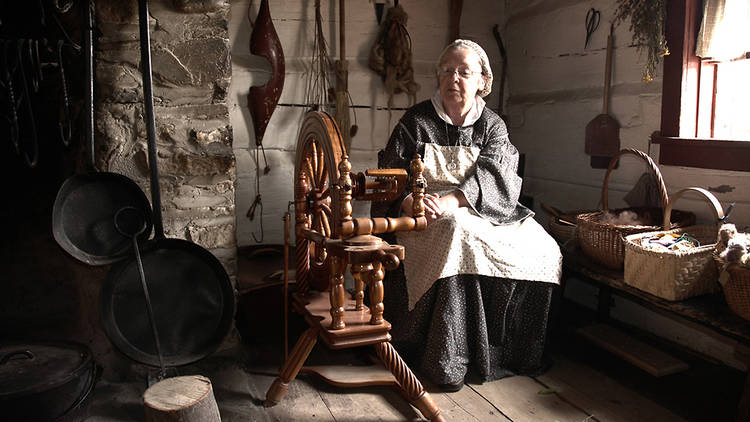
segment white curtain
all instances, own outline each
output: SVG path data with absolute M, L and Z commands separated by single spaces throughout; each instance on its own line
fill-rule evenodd
M 703 17 L 696 44 L 696 55 L 702 58 L 721 61 L 743 58 L 747 52 L 750 52 L 750 0 L 704 0 Z

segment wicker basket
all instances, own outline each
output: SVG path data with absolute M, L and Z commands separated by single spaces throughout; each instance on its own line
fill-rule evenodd
M 602 189 L 601 202 L 603 210 L 580 214 L 577 218 L 577 237 L 582 251 L 593 260 L 607 267 L 618 270 L 623 269 L 624 259 L 624 236 L 643 232 L 660 230 L 663 212 L 668 203 L 668 196 L 662 175 L 654 162 L 647 154 L 635 149 L 623 149 L 612 159 L 605 175 Z M 618 214 L 625 210 L 635 212 L 641 220 L 648 221 L 648 225 L 619 225 L 608 223 L 603 221 L 608 209 L 608 184 L 611 172 L 621 156 L 626 153 L 634 155 L 643 159 L 656 178 L 660 187 L 661 203 L 661 208 L 636 207 L 617 209 L 611 211 Z M 677 228 L 693 224 L 695 220 L 695 214 L 687 212 L 675 210 L 671 214 L 672 226 Z
M 736 264 L 732 264 L 727 266 L 726 270 L 729 275 L 728 279 L 723 283 L 722 287 L 726 301 L 730 309 L 744 319 L 750 320 L 750 269 L 741 266 Z
M 686 192 L 698 192 L 708 200 L 719 223 L 724 216 L 720 203 L 711 193 L 701 188 L 689 187 L 679 191 L 672 196 L 664 213 L 663 231 L 642 233 L 626 236 L 625 241 L 624 283 L 667 300 L 674 301 L 718 291 L 718 272 L 713 256 L 718 233 L 719 225 L 697 225 L 671 230 L 670 216 L 673 204 Z M 681 251 L 656 251 L 643 246 L 642 242 L 656 234 L 666 233 L 681 234 L 686 233 L 697 239 L 701 246 Z
M 557 217 L 553 216 L 550 216 L 548 222 L 548 229 L 553 238 L 559 242 L 563 244 L 575 239 L 576 225 L 572 225 L 566 222 L 562 221 Z
M 576 226 L 575 222 L 578 215 L 586 212 L 590 212 L 593 210 L 577 210 L 564 212 L 543 203 L 540 206 L 550 214 L 548 221 L 548 231 L 559 243 L 564 244 L 572 241 L 576 242 Z

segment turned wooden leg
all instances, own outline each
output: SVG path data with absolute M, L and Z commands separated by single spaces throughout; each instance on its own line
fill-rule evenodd
M 366 265 L 362 264 L 354 264 L 350 267 L 350 271 L 354 280 L 354 292 L 353 297 L 355 300 L 355 311 L 362 311 L 364 308 L 364 282 L 362 278 L 362 272 L 367 270 Z
M 306 295 L 309 290 L 309 283 L 308 279 L 309 273 L 309 242 L 302 233 L 302 230 L 310 227 L 306 217 L 306 210 L 307 204 L 303 201 L 297 201 L 295 205 L 295 253 L 296 273 L 295 273 L 297 292 L 302 295 Z M 301 172 L 296 184 L 295 185 L 295 198 L 304 198 L 309 189 L 308 181 L 305 172 Z
M 382 342 L 374 345 L 376 352 L 388 370 L 393 374 L 400 386 L 402 392 L 411 403 L 420 410 L 424 417 L 431 421 L 444 421 L 439 408 L 432 399 L 428 392 L 425 391 L 421 383 L 416 377 L 389 342 Z
M 334 330 L 345 329 L 345 324 L 343 320 L 344 316 L 345 291 L 344 286 L 344 266 L 345 262 L 342 258 L 335 256 L 331 256 L 330 304 L 331 304 L 330 312 L 332 319 L 330 329 Z
M 309 354 L 317 341 L 319 327 L 307 329 L 302 335 L 295 345 L 281 369 L 279 377 L 275 379 L 267 392 L 264 404 L 267 407 L 271 407 L 279 403 L 285 394 L 288 388 L 288 384 L 296 377 Z
M 372 325 L 381 325 L 384 321 L 383 317 L 384 307 L 383 301 L 384 295 L 384 290 L 383 283 L 384 275 L 382 263 L 375 261 L 377 262 L 373 262 L 373 269 L 368 272 L 369 279 L 370 307 L 371 318 L 369 323 Z

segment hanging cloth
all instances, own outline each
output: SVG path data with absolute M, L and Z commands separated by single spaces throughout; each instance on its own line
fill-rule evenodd
M 696 43 L 696 55 L 702 58 L 717 61 L 725 61 L 745 57 L 750 50 L 750 3 L 746 0 L 704 0 L 703 17 Z

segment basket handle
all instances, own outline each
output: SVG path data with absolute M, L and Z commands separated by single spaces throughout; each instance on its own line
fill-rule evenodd
M 666 209 L 669 199 L 664 181 L 661 173 L 654 161 L 645 153 L 639 150 L 631 148 L 625 148 L 618 152 L 610 161 L 603 183 L 601 198 L 601 203 L 604 211 L 608 211 L 608 185 L 610 176 L 613 169 L 619 160 L 620 156 L 627 153 L 632 154 L 644 160 L 657 180 L 659 185 L 659 191 L 661 199 L 661 208 Z
M 672 195 L 664 212 L 663 226 L 666 231 L 672 228 L 671 219 L 671 213 L 674 202 L 682 196 L 686 192 L 693 191 L 702 194 L 708 201 L 715 213 L 717 224 L 722 221 L 724 217 L 724 213 L 721 205 L 715 196 L 705 189 L 698 187 L 688 187 L 678 191 Z M 718 230 L 717 235 L 718 237 Z

